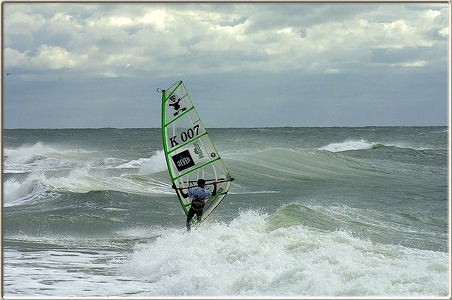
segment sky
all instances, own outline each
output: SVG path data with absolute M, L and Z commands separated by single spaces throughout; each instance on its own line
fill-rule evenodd
M 450 7 L 448 3 L 171 3 L 36 3 L 2 2 L 2 80 L 3 128 L 158 128 L 161 124 L 161 94 L 156 90 L 167 88 L 182 79 L 205 127 L 274 127 L 285 126 L 302 127 L 355 126 L 448 126 L 449 89 L 448 78 L 450 31 L 449 25 Z

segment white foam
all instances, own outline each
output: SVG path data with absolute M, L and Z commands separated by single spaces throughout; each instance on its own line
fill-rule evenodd
M 25 197 L 31 193 L 32 189 L 32 187 L 31 182 L 21 183 L 19 182 L 15 179 L 8 179 L 3 185 L 3 205 L 6 207 L 16 205 L 16 204 L 21 202 L 19 200 Z
M 80 193 L 84 193 L 96 190 L 109 190 L 135 194 L 162 194 L 172 193 L 169 185 L 149 176 L 155 173 L 166 171 L 166 164 L 162 150 L 156 152 L 149 158 L 141 158 L 126 162 L 122 159 L 110 158 L 99 160 L 88 155 L 82 150 L 72 150 L 56 152 L 55 148 L 44 146 L 41 142 L 31 146 L 26 146 L 7 151 L 9 156 L 5 159 L 11 164 L 6 164 L 5 173 L 29 173 L 26 179 L 10 179 L 5 182 L 4 189 L 4 196 L 8 205 L 14 205 L 38 199 L 45 189 L 34 190 L 36 180 L 40 182 L 47 188 L 57 191 L 66 191 Z M 39 155 L 51 155 L 59 158 L 48 157 Z M 31 154 L 36 150 L 36 155 Z
M 149 292 L 144 291 L 141 296 L 342 296 L 446 296 L 448 289 L 447 253 L 406 248 L 402 246 L 377 244 L 355 238 L 345 232 L 320 232 L 305 228 L 300 225 L 268 231 L 263 216 L 249 212 L 243 214 L 228 225 L 213 223 L 208 228 L 196 229 L 186 234 L 180 231 L 168 231 L 148 245 L 140 245 L 124 264 L 121 274 L 149 282 Z
M 357 150 L 364 150 L 371 149 L 377 146 L 381 146 L 392 147 L 403 149 L 421 150 L 427 150 L 434 149 L 429 147 L 411 146 L 406 143 L 402 142 L 388 143 L 383 144 L 374 142 L 369 142 L 363 139 L 359 140 L 348 140 L 343 142 L 337 143 L 332 143 L 325 146 L 319 148 L 319 150 L 324 150 L 333 152 L 337 152 Z
M 46 178 L 48 182 L 57 189 L 66 191 L 83 193 L 95 190 L 105 190 L 105 185 L 90 174 L 90 166 L 85 167 L 71 170 L 67 176 L 53 177 Z
M 9 296 L 89 296 L 94 297 L 105 296 L 176 297 L 386 297 L 446 297 L 448 292 L 448 253 L 407 248 L 399 245 L 387 245 L 359 239 L 343 231 L 330 232 L 318 231 L 298 225 L 270 229 L 264 215 L 248 210 L 228 224 L 215 223 L 199 228 L 195 227 L 187 234 L 184 229 L 158 228 L 153 229 L 131 228 L 117 232 L 113 239 L 75 239 L 68 237 L 43 237 L 42 241 L 34 237 L 20 237 L 19 241 L 36 242 L 41 245 L 48 245 L 48 250 L 42 247 L 35 251 L 18 252 L 10 248 L 5 249 L 4 282 L 4 295 Z M 127 243 L 138 240 L 130 254 L 112 244 L 121 242 L 123 237 Z
M 167 169 L 166 163 L 163 150 L 159 150 L 153 155 L 149 158 L 140 158 L 136 160 L 131 160 L 116 167 L 120 169 L 137 168 L 139 169 L 138 174 L 142 175 L 146 175 L 159 172 L 166 171 Z
M 136 288 L 145 289 L 145 285 L 138 286 L 138 282 L 131 283 L 113 275 L 115 266 L 119 264 L 122 254 L 115 251 L 96 250 L 90 251 L 79 249 L 70 248 L 66 250 L 48 250 L 20 252 L 8 249 L 4 254 L 6 264 L 3 275 L 4 285 L 3 293 L 5 296 L 18 297 L 55 296 L 59 297 L 70 296 L 122 296 Z
M 35 201 L 41 199 L 45 195 L 48 197 L 52 197 L 52 193 L 48 191 L 49 187 L 45 181 L 45 177 L 41 174 L 34 174 L 28 176 L 22 183 L 16 179 L 11 178 L 5 181 L 3 187 L 3 203 L 4 207 L 19 205 Z
M 353 150 L 361 150 L 372 149 L 372 147 L 376 144 L 374 143 L 370 143 L 362 139 L 360 140 L 351 140 L 338 143 L 332 143 L 326 146 L 319 148 L 319 150 L 324 150 L 334 152 L 339 152 Z
M 6 157 L 5 162 L 7 164 L 22 164 L 29 163 L 35 160 L 39 156 L 51 152 L 57 152 L 54 148 L 48 146 L 44 146 L 41 142 L 35 144 L 30 146 L 29 145 L 20 147 L 16 149 L 6 148 L 4 149 L 4 153 Z
M 5 148 L 5 155 L 4 164 L 5 168 L 4 172 L 12 174 L 26 173 L 53 170 L 71 169 L 81 166 L 92 159 L 92 151 L 88 151 L 81 149 L 60 149 L 55 146 L 46 145 L 40 142 L 33 145 L 25 145 L 18 148 Z

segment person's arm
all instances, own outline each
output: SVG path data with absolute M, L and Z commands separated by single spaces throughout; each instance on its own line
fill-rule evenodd
M 183 197 L 183 198 L 187 198 L 189 195 L 183 192 L 183 188 L 181 187 L 178 188 L 178 189 L 180 193 Z M 176 190 L 176 187 L 173 183 L 172 188 Z
M 212 193 L 212 196 L 215 196 L 217 191 L 217 182 L 213 182 L 212 184 L 214 185 L 214 189 Z
M 183 190 L 183 188 L 181 187 L 177 189 L 179 190 L 179 191 L 183 197 L 183 198 L 187 198 L 189 196 L 188 193 L 184 193 Z

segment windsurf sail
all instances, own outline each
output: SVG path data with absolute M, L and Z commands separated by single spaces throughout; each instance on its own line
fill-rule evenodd
M 189 189 L 197 186 L 197 180 L 202 179 L 206 180 L 206 186 L 211 190 L 213 190 L 212 182 L 217 182 L 217 194 L 206 199 L 206 203 L 203 211 L 202 220 L 206 219 L 220 203 L 227 194 L 231 185 L 232 178 L 200 119 L 182 81 L 178 81 L 166 90 L 162 90 L 162 138 L 165 157 L 172 183 L 184 211 L 187 215 L 190 208 L 191 202 L 190 197 L 184 198 L 178 189 L 182 187 L 187 194 Z

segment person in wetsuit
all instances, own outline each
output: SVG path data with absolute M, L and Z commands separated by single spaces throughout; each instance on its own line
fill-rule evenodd
M 215 196 L 217 191 L 217 182 L 213 182 L 214 188 L 213 192 L 205 189 L 205 180 L 199 178 L 197 182 L 198 186 L 193 188 L 188 191 L 188 194 L 183 192 L 183 188 L 181 187 L 179 188 L 180 194 L 186 199 L 189 195 L 192 199 L 192 201 L 190 209 L 187 215 L 186 225 L 189 232 L 191 228 L 191 222 L 192 218 L 196 215 L 196 220 L 200 224 L 203 211 L 205 204 L 205 198 L 211 196 Z

